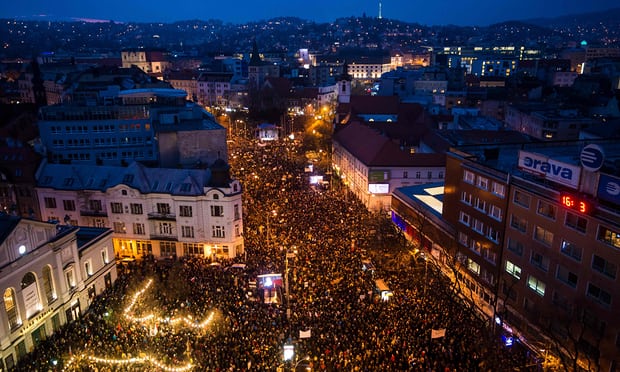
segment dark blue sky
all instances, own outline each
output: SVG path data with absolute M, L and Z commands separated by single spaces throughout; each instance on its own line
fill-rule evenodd
M 53 19 L 82 18 L 122 21 L 153 22 L 170 22 L 193 19 L 219 19 L 225 22 L 242 23 L 281 16 L 294 16 L 320 22 L 328 22 L 340 17 L 360 16 L 364 13 L 369 16 L 377 16 L 379 11 L 379 0 L 309 0 L 305 1 L 291 0 L 203 0 L 199 1 L 141 0 L 5 0 L 0 8 L 0 18 L 26 17 L 30 18 L 34 15 L 46 15 Z M 617 0 L 441 0 L 382 0 L 383 17 L 429 25 L 455 24 L 460 25 L 486 25 L 502 21 L 554 16 L 604 10 L 620 6 Z

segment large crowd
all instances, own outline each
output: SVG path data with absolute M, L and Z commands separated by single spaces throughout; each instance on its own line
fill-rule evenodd
M 119 276 L 114 286 L 94 301 L 87 313 L 52 336 L 21 361 L 16 370 L 135 371 L 189 365 L 195 371 L 275 371 L 279 369 L 325 371 L 493 371 L 522 370 L 529 361 L 521 349 L 504 346 L 488 326 L 488 322 L 464 306 L 438 271 L 411 260 L 395 268 L 392 252 L 402 249 L 402 240 L 393 237 L 393 226 L 385 215 L 369 212 L 333 179 L 329 190 L 314 189 L 309 186 L 301 142 L 287 140 L 264 146 L 249 141 L 230 151 L 231 170 L 244 186 L 244 234 L 246 255 L 214 264 L 209 257 L 182 257 L 173 261 L 162 261 L 146 258 L 119 267 Z M 280 272 L 289 282 L 288 296 L 282 286 L 277 303 L 264 304 L 260 283 L 256 283 L 257 275 Z M 148 355 L 162 363 L 160 367 L 151 363 L 112 364 L 96 360 L 88 356 L 120 360 Z M 375 290 L 375 278 L 383 278 L 394 294 L 388 301 L 383 301 Z M 284 344 L 294 345 L 295 354 L 290 362 L 282 360 Z M 362 259 L 373 260 L 375 270 L 363 270 Z M 431 339 L 431 330 L 445 329 L 445 336 Z M 189 323 L 172 324 L 167 320 L 182 317 L 190 319 Z M 152 285 L 140 295 L 134 295 L 150 281 Z M 245 263 L 245 268 L 233 269 L 233 263 Z M 137 320 L 154 313 L 158 318 Z M 130 315 L 126 310 L 133 298 Z M 205 319 L 204 326 L 195 326 Z

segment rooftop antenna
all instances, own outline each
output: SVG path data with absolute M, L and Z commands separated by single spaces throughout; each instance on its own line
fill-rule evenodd
M 382 3 L 383 2 L 379 1 L 379 10 L 378 19 L 382 19 Z

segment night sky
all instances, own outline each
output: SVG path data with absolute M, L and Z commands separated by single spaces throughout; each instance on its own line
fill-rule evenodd
M 100 1 L 78 0 L 26 0 L 16 1 L 6 0 L 0 8 L 0 18 L 22 18 L 31 19 L 37 15 L 43 15 L 52 20 L 61 19 L 80 18 L 104 20 L 147 22 L 170 22 L 197 19 L 218 19 L 225 22 L 242 23 L 283 16 L 294 16 L 319 22 L 329 22 L 341 17 L 368 15 L 376 18 L 379 11 L 379 0 L 230 0 L 173 1 L 167 0 L 110 0 Z M 555 16 L 605 10 L 620 6 L 617 0 L 503 0 L 382 0 L 383 10 L 382 17 L 429 25 L 486 25 L 503 21 Z

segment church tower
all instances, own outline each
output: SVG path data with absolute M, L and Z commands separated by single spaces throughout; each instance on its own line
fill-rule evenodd
M 343 72 L 338 79 L 337 84 L 338 103 L 350 103 L 351 89 L 351 85 L 352 77 L 348 73 L 348 64 L 345 62 L 343 66 Z

